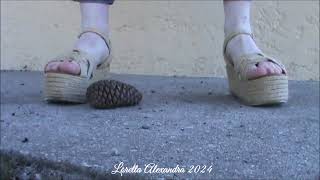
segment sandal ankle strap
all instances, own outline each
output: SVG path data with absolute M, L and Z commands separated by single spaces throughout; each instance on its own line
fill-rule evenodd
M 86 28 L 78 35 L 78 39 L 79 38 L 85 33 L 89 32 L 94 33 L 101 37 L 103 39 L 107 46 L 109 51 L 109 55 L 102 64 L 99 64 L 98 67 L 109 66 L 111 62 L 113 57 L 113 53 L 112 46 L 111 42 L 108 36 L 105 32 L 98 30 L 99 29 L 88 27 L 90 28 Z
M 110 52 L 111 46 L 110 48 L 110 44 L 111 44 L 107 34 L 106 33 L 94 28 L 87 28 L 83 30 L 78 36 L 79 39 L 83 34 L 84 34 L 88 32 L 94 33 L 101 37 L 104 41 L 106 44 Z
M 225 56 L 227 44 L 234 38 L 239 35 L 243 35 L 242 34 L 251 36 L 253 40 L 255 39 L 253 33 L 250 33 L 246 31 L 240 31 L 236 32 L 233 32 L 227 35 L 225 38 L 223 46 L 223 53 Z

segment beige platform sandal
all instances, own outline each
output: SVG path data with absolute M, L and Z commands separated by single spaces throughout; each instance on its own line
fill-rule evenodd
M 93 64 L 95 58 L 86 53 L 76 49 L 69 53 L 58 57 L 49 62 L 63 62 L 64 60 L 68 60 L 77 62 L 80 66 L 80 75 L 74 75 L 58 73 L 49 72 L 45 73 L 44 92 L 44 100 L 51 102 L 63 102 L 82 103 L 86 103 L 86 91 L 88 86 L 94 82 L 104 79 L 108 78 L 109 73 L 110 69 L 110 65 L 112 58 L 112 52 L 111 43 L 107 35 L 95 29 L 91 28 L 83 31 L 78 37 L 80 38 L 81 35 L 88 32 L 94 33 L 100 36 L 104 40 L 106 44 L 109 49 L 109 56 L 101 64 L 97 65 Z
M 224 59 L 225 59 L 228 78 L 230 92 L 241 100 L 247 105 L 257 106 L 258 105 L 265 105 L 278 104 L 283 103 L 288 101 L 288 79 L 287 72 L 284 66 L 279 62 L 272 58 L 271 58 L 264 54 L 258 53 L 252 54 L 248 54 L 241 56 L 239 60 L 233 61 L 226 53 L 226 47 L 230 40 L 239 35 L 243 34 L 250 35 L 254 39 L 252 34 L 245 32 L 235 32 L 237 33 L 232 33 L 226 37 L 224 42 L 223 49 Z M 254 79 L 249 79 L 246 75 L 248 65 L 258 65 L 256 64 L 263 61 L 269 61 L 274 63 L 282 68 L 282 75 L 273 75 L 261 77 Z

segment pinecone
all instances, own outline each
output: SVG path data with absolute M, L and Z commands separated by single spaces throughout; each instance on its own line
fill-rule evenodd
M 115 80 L 100 80 L 90 85 L 87 90 L 86 97 L 87 95 L 87 100 L 91 106 L 96 107 L 94 108 L 105 109 L 114 108 L 124 106 L 129 106 L 138 104 L 141 100 L 142 98 L 142 94 L 134 87 L 128 84 L 123 83 Z

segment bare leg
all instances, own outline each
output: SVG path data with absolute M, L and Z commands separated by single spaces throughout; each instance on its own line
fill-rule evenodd
M 233 32 L 242 31 L 252 32 L 250 21 L 250 17 L 251 1 L 240 1 L 224 0 L 225 23 L 224 28 L 225 34 L 227 35 Z M 227 45 L 226 52 L 233 60 L 237 60 L 241 56 L 245 54 L 257 53 L 261 53 L 261 50 L 257 46 L 254 41 L 250 36 L 246 35 L 239 35 L 232 39 Z M 249 78 L 254 78 L 269 75 L 274 75 L 282 73 L 282 69 L 278 66 L 271 62 L 265 61 L 259 63 L 258 66 L 253 66 L 249 68 L 247 74 Z
M 102 32 L 109 33 L 109 5 L 105 3 L 82 2 L 80 3 L 81 11 L 81 20 L 82 18 L 81 24 L 83 30 L 89 27 L 97 29 Z M 92 56 L 97 57 L 96 59 L 100 60 L 101 62 L 96 62 L 96 64 L 99 64 L 109 55 L 109 51 L 107 46 L 102 38 L 96 34 L 88 32 L 82 35 L 75 43 L 74 48 L 86 52 Z M 75 62 L 71 61 L 71 62 L 67 59 L 62 62 L 53 62 L 49 63 L 46 69 L 46 72 L 58 72 L 68 74 L 72 74 L 77 75 L 80 73 L 80 69 L 79 65 Z

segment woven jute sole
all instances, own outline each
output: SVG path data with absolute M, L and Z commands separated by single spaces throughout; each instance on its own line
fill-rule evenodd
M 226 65 L 229 84 L 230 92 L 235 96 L 239 98 L 244 104 L 252 106 L 269 105 L 284 103 L 288 101 L 288 79 L 286 75 L 278 75 L 262 77 L 257 79 L 251 80 L 240 80 L 237 74 L 232 66 Z
M 45 73 L 44 92 L 44 100 L 51 102 L 61 102 L 82 103 L 86 103 L 86 92 L 88 87 L 93 83 L 100 80 L 109 78 L 109 67 L 101 69 L 97 69 L 93 74 L 93 77 L 89 80 L 85 78 L 73 75 L 57 73 Z

